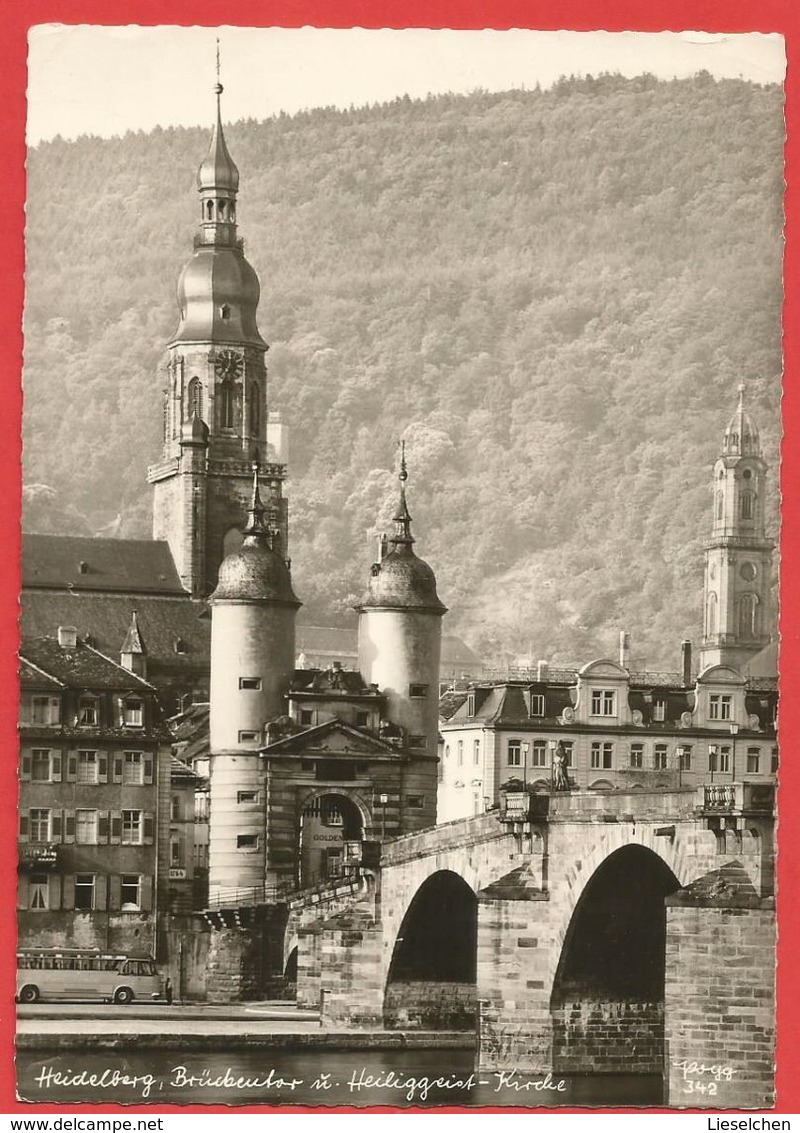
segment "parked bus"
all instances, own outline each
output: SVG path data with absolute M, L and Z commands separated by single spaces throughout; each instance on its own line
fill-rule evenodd
M 102 953 L 98 950 L 64 949 L 23 949 L 17 952 L 17 1002 L 29 1004 L 42 1000 L 98 1000 L 127 1005 L 135 1000 L 146 1001 L 164 1000 L 164 992 L 152 957 L 121 954 Z

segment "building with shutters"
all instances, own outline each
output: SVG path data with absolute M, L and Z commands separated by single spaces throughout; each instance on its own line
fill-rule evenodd
M 20 759 L 18 924 L 20 947 L 95 947 L 110 951 L 156 952 L 158 919 L 166 895 L 170 813 L 170 737 L 152 685 L 140 675 L 81 641 L 73 627 L 60 627 L 57 636 L 23 639 L 20 658 Z

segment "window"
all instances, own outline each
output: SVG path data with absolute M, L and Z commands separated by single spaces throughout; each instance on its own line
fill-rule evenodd
M 182 848 L 180 836 L 174 832 L 170 838 L 170 866 L 175 867 L 180 867 L 182 860 Z
M 632 743 L 630 750 L 630 768 L 641 769 L 644 767 L 644 745 L 641 743 Z
M 409 809 L 424 809 L 424 795 L 407 795 L 407 805 Z
M 779 765 L 779 754 L 778 747 L 772 747 L 770 766 L 773 774 L 777 773 Z
M 95 751 L 88 751 L 84 750 L 78 752 L 76 776 L 78 783 L 87 784 L 94 784 L 98 782 L 98 753 Z
M 301 710 L 299 714 L 299 721 L 301 725 L 309 726 L 313 725 L 314 719 L 313 721 L 314 713 L 310 710 Z
M 520 740 L 509 740 L 507 747 L 507 764 L 511 767 L 518 767 L 522 765 L 521 751 L 522 751 Z
M 59 723 L 60 717 L 60 701 L 57 697 L 41 696 L 34 695 L 31 700 L 30 720 L 32 724 L 50 725 Z
M 241 805 L 254 805 L 258 803 L 258 792 L 255 790 L 242 790 L 237 792 L 237 803 Z
M 92 810 L 77 810 L 75 813 L 75 839 L 76 843 L 91 845 L 97 844 L 97 840 L 98 816 L 96 811 Z
M 35 782 L 50 782 L 51 778 L 51 754 L 49 749 L 34 749 L 32 752 L 31 765 L 31 780 Z
M 457 742 L 457 764 L 459 767 L 463 765 L 463 740 L 459 739 Z
M 121 840 L 123 844 L 141 844 L 142 840 L 142 812 L 139 810 L 122 810 L 122 833 Z
M 738 612 L 739 634 L 744 637 L 752 637 L 757 635 L 758 629 L 757 621 L 758 599 L 754 593 L 747 593 L 740 596 Z
M 339 807 L 334 804 L 329 804 L 326 808 L 323 814 L 323 824 L 330 827 L 343 827 L 343 816 Z
M 591 745 L 591 768 L 612 768 L 613 744 L 609 742 L 593 742 Z
M 758 774 L 760 771 L 760 749 L 756 747 L 749 747 L 747 750 L 747 760 L 746 764 L 747 772 L 751 774 Z
M 234 423 L 234 396 L 232 383 L 226 380 L 221 383 L 219 389 L 219 422 L 221 428 L 233 429 Z
M 679 767 L 682 771 L 687 770 L 691 770 L 692 764 L 692 749 L 690 745 L 684 745 L 678 748 Z
M 144 712 L 144 706 L 143 701 L 139 698 L 129 698 L 123 702 L 123 725 L 133 727 L 141 727 L 143 724 Z
M 245 851 L 258 851 L 258 834 L 239 834 L 237 837 L 237 849 Z
M 94 909 L 95 893 L 95 878 L 93 874 L 78 874 L 75 876 L 74 899 L 74 909 L 88 911 Z
M 536 693 L 538 694 L 530 693 L 530 716 L 535 717 L 543 717 L 545 714 L 545 695 Z
M 79 701 L 77 721 L 79 725 L 88 726 L 97 726 L 99 719 L 98 700 L 93 697 L 81 697 Z
M 47 874 L 31 874 L 29 878 L 29 890 L 28 907 L 32 910 L 47 910 L 49 907 L 49 880 Z
M 755 495 L 752 491 L 746 490 L 742 492 L 740 499 L 740 518 L 743 520 L 753 520 L 755 509 Z
M 260 424 L 260 389 L 257 383 L 253 383 L 250 390 L 250 403 L 249 407 L 250 425 L 250 434 L 254 437 L 258 436 Z
M 662 698 L 653 702 L 653 722 L 664 722 L 666 718 L 666 703 Z
M 722 772 L 730 772 L 730 761 L 731 747 L 722 745 L 719 750 L 719 770 Z
M 450 757 L 450 745 L 446 744 L 444 748 L 444 757 L 445 761 L 448 761 Z
M 413 748 L 425 748 L 427 745 L 425 735 L 411 735 L 409 738 L 409 745 Z
M 721 694 L 710 694 L 709 699 L 709 718 L 713 720 L 730 720 L 732 712 L 732 696 Z
M 654 744 L 653 763 L 654 770 L 666 770 L 668 761 L 668 749 L 667 744 L 661 743 Z
M 259 737 L 259 732 L 248 730 L 239 731 L 239 742 L 241 743 L 258 741 Z
M 574 746 L 572 741 L 562 741 L 562 746 L 565 756 L 565 765 L 568 769 L 573 767 L 573 752 Z
M 412 698 L 424 698 L 428 696 L 428 690 L 429 686 L 426 684 L 417 684 L 409 684 L 409 696 Z
M 367 712 L 357 712 L 355 718 L 356 726 L 362 728 L 367 728 L 369 721 L 369 716 Z
M 615 694 L 613 690 L 593 690 L 591 696 L 591 714 L 594 716 L 615 716 Z
M 29 813 L 29 841 L 33 843 L 46 843 L 50 841 L 51 813 L 49 809 L 43 808 L 32 808 Z
M 142 785 L 144 781 L 144 767 L 143 754 L 139 752 L 126 751 L 123 755 L 123 772 L 122 781 L 124 785 Z
M 480 763 L 480 739 L 475 739 L 473 743 L 473 761 L 475 766 L 478 766 Z
M 188 387 L 188 394 L 187 405 L 188 417 L 191 421 L 192 416 L 202 417 L 202 385 L 199 378 L 195 376 L 190 381 Z
M 120 899 L 122 911 L 130 911 L 139 910 L 141 906 L 141 879 L 139 875 L 126 875 L 121 875 Z
M 259 677 L 239 677 L 239 690 L 247 690 L 260 691 L 262 688 L 262 679 Z
M 532 746 L 532 759 L 531 766 L 535 768 L 541 768 L 547 766 L 547 746 L 545 740 L 534 740 Z

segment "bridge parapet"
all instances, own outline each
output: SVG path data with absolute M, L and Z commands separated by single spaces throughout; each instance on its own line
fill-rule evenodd
M 460 819 L 433 827 L 421 832 L 402 836 L 384 844 L 381 857 L 381 867 L 396 865 L 420 857 L 462 849 L 467 845 L 472 845 L 506 837 L 505 833 L 498 820 L 500 811 L 492 810 L 476 816 Z

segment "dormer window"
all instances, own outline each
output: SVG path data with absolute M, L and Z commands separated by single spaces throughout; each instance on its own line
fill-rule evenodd
M 144 704 L 142 699 L 137 697 L 130 697 L 123 701 L 122 709 L 123 725 L 130 727 L 142 727 L 144 720 Z
M 544 694 L 532 693 L 530 695 L 530 716 L 535 717 L 543 717 L 545 714 L 545 698 Z
M 77 721 L 78 725 L 85 726 L 97 726 L 99 722 L 99 706 L 97 698 L 85 696 L 79 699 Z
M 591 715 L 608 717 L 616 715 L 615 701 L 615 692 L 612 690 L 592 690 L 591 697 Z
M 469 692 L 467 700 L 467 713 L 469 717 L 474 717 L 476 710 L 476 698 L 474 692 Z
M 709 719 L 713 720 L 730 721 L 732 718 L 732 712 L 733 696 L 725 694 L 710 694 L 709 699 Z
M 30 720 L 31 724 L 47 725 L 58 724 L 60 720 L 60 698 L 42 695 L 35 695 L 31 697 Z
M 666 718 L 666 702 L 662 699 L 654 701 L 653 706 L 653 722 L 664 722 Z
M 187 647 L 183 638 L 177 637 L 174 641 L 174 652 L 177 654 L 183 654 L 187 652 Z

